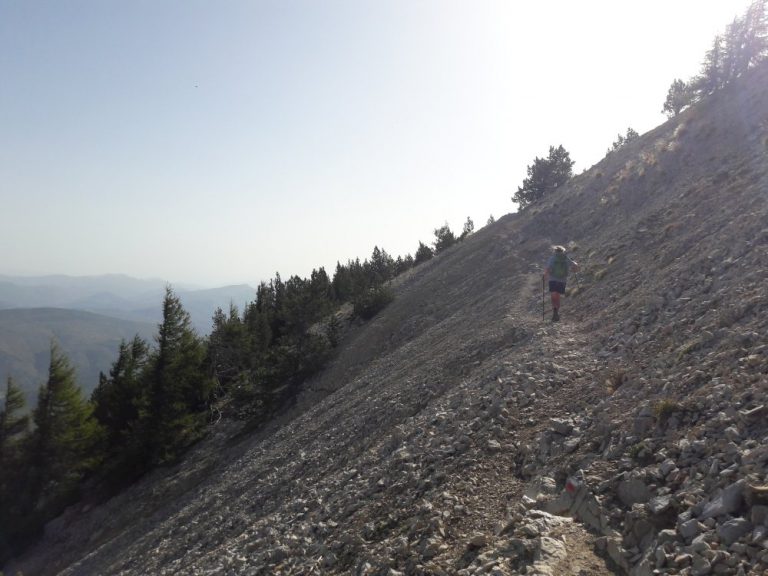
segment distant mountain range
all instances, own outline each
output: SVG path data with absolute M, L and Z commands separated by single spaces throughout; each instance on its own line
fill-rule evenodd
M 137 334 L 151 342 L 156 329 L 153 323 L 123 320 L 82 311 L 52 308 L 22 309 L 0 310 L 0 376 L 2 380 L 2 394 L 5 388 L 5 381 L 9 374 L 24 391 L 30 407 L 34 406 L 38 389 L 47 379 L 50 357 L 51 342 L 55 341 L 76 368 L 78 383 L 87 394 L 98 384 L 99 371 L 107 372 L 116 359 L 121 339 L 130 340 Z
M 151 343 L 162 317 L 162 305 L 166 284 L 163 280 L 142 280 L 120 275 L 85 277 L 54 276 L 34 277 L 0 276 L 0 395 L 4 392 L 6 376 L 11 375 L 25 392 L 30 405 L 34 405 L 38 388 L 47 378 L 51 341 L 55 340 L 76 368 L 79 384 L 88 394 L 97 385 L 99 372 L 107 372 L 116 359 L 121 339 L 129 340 L 138 334 Z M 232 302 L 240 309 L 255 298 L 255 289 L 245 284 L 205 290 L 173 288 L 190 314 L 194 328 L 202 335 L 210 332 L 213 312 L 219 307 L 227 311 Z
M 24 277 L 0 275 L 0 309 L 33 308 L 61 308 L 93 312 L 99 314 L 129 320 L 158 323 L 161 319 L 162 301 L 167 283 L 162 280 L 142 280 L 122 275 L 89 276 L 85 277 L 55 276 Z M 173 288 L 190 314 L 193 324 L 200 334 L 205 334 L 210 331 L 212 314 L 218 306 L 227 310 L 231 302 L 241 308 L 255 297 L 255 289 L 247 284 L 210 289 Z

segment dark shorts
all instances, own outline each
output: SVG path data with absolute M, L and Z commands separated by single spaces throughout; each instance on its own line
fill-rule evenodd
M 561 282 L 553 280 L 549 280 L 549 292 L 557 292 L 561 294 L 565 294 L 566 285 L 565 282 Z

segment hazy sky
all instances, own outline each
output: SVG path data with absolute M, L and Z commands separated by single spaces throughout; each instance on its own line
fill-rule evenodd
M 477 227 L 516 209 L 510 199 L 535 156 L 546 156 L 549 145 L 565 145 L 579 172 L 600 160 L 617 136 L 631 126 L 642 133 L 666 120 L 660 111 L 672 79 L 694 76 L 714 36 L 747 7 L 748 0 L 686 0 L 388 1 L 0 0 L 0 274 L 122 274 L 209 286 L 259 281 L 275 274 L 307 276 L 313 267 L 325 266 L 331 275 L 337 260 L 369 256 L 375 244 L 395 255 L 415 252 L 419 240 L 431 243 L 434 229 L 446 222 L 458 233 L 469 215 Z

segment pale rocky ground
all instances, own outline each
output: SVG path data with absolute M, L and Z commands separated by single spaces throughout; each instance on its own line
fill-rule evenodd
M 608 157 L 538 207 L 502 219 L 396 281 L 397 299 L 368 325 L 351 325 L 335 359 L 276 423 L 256 433 L 237 435 L 239 423 L 225 420 L 177 468 L 158 471 L 102 506 L 79 505 L 49 526 L 45 540 L 5 572 L 28 575 L 265 574 L 447 575 L 764 574 L 768 571 L 768 354 L 768 68 L 762 67 L 748 81 L 728 89 Z M 542 320 L 541 266 L 552 243 L 568 243 L 583 268 L 578 288 L 565 300 L 560 324 Z

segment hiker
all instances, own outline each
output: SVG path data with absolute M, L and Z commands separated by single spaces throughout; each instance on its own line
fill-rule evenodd
M 552 322 L 559 321 L 560 296 L 565 294 L 566 283 L 568 274 L 571 269 L 575 272 L 578 271 L 578 264 L 567 256 L 564 246 L 553 246 L 553 253 L 548 259 L 543 276 L 544 281 L 549 280 L 549 288 L 553 310 Z

